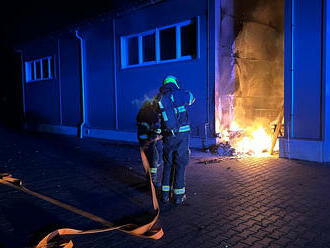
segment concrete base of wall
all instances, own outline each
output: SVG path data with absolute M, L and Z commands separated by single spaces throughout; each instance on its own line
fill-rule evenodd
M 97 129 L 89 129 L 85 131 L 84 136 L 95 138 L 123 141 L 129 142 L 138 143 L 137 136 L 138 135 L 134 132 L 128 132 L 111 130 Z M 191 137 L 190 142 L 190 147 L 195 148 L 200 148 L 211 145 L 212 144 L 216 144 L 216 138 L 212 138 L 202 139 L 199 137 Z
M 310 140 L 294 139 L 280 138 L 279 140 L 280 144 L 279 157 L 284 158 L 295 159 L 319 162 L 330 162 L 330 161 L 326 161 L 327 156 L 324 156 L 324 152 L 327 152 L 323 149 L 324 145 L 321 140 Z M 136 132 L 127 132 L 111 130 L 97 129 L 85 129 L 84 137 L 123 141 L 127 142 L 138 143 L 137 136 Z M 40 132 L 44 132 L 58 134 L 78 136 L 78 127 L 70 126 L 51 125 L 47 124 L 33 125 L 25 124 L 24 127 L 26 129 Z M 190 142 L 190 148 L 200 148 L 207 147 L 213 144 L 216 144 L 216 138 L 211 138 L 203 139 L 199 137 L 191 137 Z
M 24 125 L 24 129 L 33 131 L 42 132 L 52 133 L 57 134 L 70 135 L 77 136 L 78 134 L 78 128 L 73 126 L 66 126 L 54 125 L 46 124 L 34 125 L 26 123 Z
M 280 148 L 279 153 L 279 157 L 284 158 L 296 159 L 303 160 L 319 162 L 328 162 L 330 161 L 325 161 L 323 154 L 323 142 L 321 141 L 313 140 L 291 139 L 284 138 L 280 138 L 279 141 L 279 146 Z
M 124 141 L 129 142 L 138 143 L 137 136 L 138 135 L 134 132 L 127 132 L 111 130 L 99 129 L 86 129 L 84 135 L 84 137 L 98 138 L 103 139 L 113 140 Z
M 84 133 L 83 137 L 97 138 L 100 139 L 115 140 L 136 143 L 138 143 L 137 136 L 136 132 L 128 132 L 111 130 L 99 129 L 94 129 L 84 128 Z M 78 127 L 66 126 L 53 125 L 45 124 L 41 124 L 37 126 L 33 126 L 25 123 L 24 127 L 25 129 L 34 131 L 51 133 L 67 135 L 71 135 L 78 136 Z M 195 148 L 200 148 L 207 147 L 213 144 L 216 144 L 216 138 L 205 138 L 203 139 L 199 137 L 191 137 L 190 142 L 190 147 Z

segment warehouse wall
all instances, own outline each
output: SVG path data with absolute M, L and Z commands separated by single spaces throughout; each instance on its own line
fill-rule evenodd
M 82 29 L 83 37 L 85 43 L 84 54 L 86 62 L 87 63 L 85 72 L 86 94 L 86 106 L 87 124 L 89 128 L 102 129 L 115 129 L 115 115 L 114 84 L 113 47 L 113 36 L 112 29 L 113 25 L 111 20 L 106 21 L 101 21 Z
M 329 103 L 327 89 L 329 83 L 326 76 L 327 74 L 326 52 L 328 45 L 327 37 L 324 32 L 327 25 L 328 12 L 326 8 L 327 1 L 319 0 L 311 2 L 309 1 L 286 0 L 285 27 L 285 93 L 284 97 L 285 103 L 285 122 L 286 136 L 280 140 L 280 156 L 282 157 L 325 162 L 329 162 L 329 152 L 328 119 L 325 113 L 328 109 Z
M 177 1 L 170 1 L 138 11 L 123 17 L 116 20 L 116 37 L 139 33 L 160 27 L 175 24 L 193 18 L 200 17 L 200 57 L 195 59 L 183 61 L 179 61 L 139 67 L 133 68 L 122 68 L 119 59 L 117 60 L 118 76 L 118 99 L 119 129 L 127 131 L 135 131 L 135 117 L 144 100 L 152 97 L 156 95 L 164 77 L 169 74 L 174 75 L 180 80 L 182 87 L 191 90 L 196 98 L 196 102 L 192 107 L 190 113 L 192 122 L 193 134 L 198 135 L 203 132 L 205 123 L 209 121 L 208 112 L 209 111 L 214 113 L 214 109 L 209 109 L 209 103 L 211 96 L 208 100 L 208 90 L 212 91 L 212 87 L 208 88 L 208 63 L 207 59 L 208 39 L 208 18 L 207 14 L 208 6 L 208 1 L 195 1 L 194 4 L 188 4 L 186 1 L 181 0 Z M 121 57 L 119 48 L 117 51 L 117 58 Z M 121 46 L 117 38 L 117 47 Z
M 25 107 L 26 111 L 25 116 L 28 123 L 37 125 L 41 124 L 75 126 L 81 122 L 80 98 L 81 94 L 80 89 L 80 50 L 79 43 L 72 34 L 59 37 L 51 37 L 30 42 L 22 46 L 22 50 L 23 62 L 34 60 L 50 56 L 54 57 L 54 62 L 55 74 L 53 79 L 45 80 L 38 80 L 31 82 L 27 82 L 24 78 Z M 25 77 L 25 69 L 23 64 L 23 73 Z
M 321 139 L 321 116 L 322 94 L 322 28 L 322 22 L 323 14 L 322 10 L 323 0 L 312 1 L 314 2 L 293 0 L 291 1 L 286 1 L 286 7 L 292 9 L 287 11 L 286 22 L 286 47 L 285 80 L 286 126 L 290 137 L 304 139 Z

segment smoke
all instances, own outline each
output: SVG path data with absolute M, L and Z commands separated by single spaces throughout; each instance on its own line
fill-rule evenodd
M 242 127 L 247 127 L 252 125 L 256 122 L 260 122 L 269 123 L 276 118 L 283 99 L 284 91 L 284 55 L 283 34 L 284 6 L 282 0 L 265 0 L 259 2 L 258 6 L 251 12 L 251 16 L 244 22 L 242 29 L 235 41 L 235 75 L 235 121 Z
M 150 97 L 146 94 L 141 98 L 132 100 L 131 103 L 137 107 L 137 109 L 140 109 L 146 101 L 150 101 L 149 102 L 153 101 L 154 97 Z
M 284 89 L 284 0 L 247 0 L 245 9 L 240 5 L 234 7 L 232 16 L 227 14 L 221 21 L 221 29 L 227 29 L 226 34 L 231 27 L 234 35 L 225 35 L 230 38 L 224 42 L 220 41 L 222 49 L 219 56 L 221 61 L 219 82 L 217 82 L 217 115 L 218 131 L 227 128 L 233 120 L 242 128 L 249 128 L 253 127 L 258 123 L 268 128 L 270 124 L 277 116 L 283 103 Z M 239 23 L 240 31 L 234 30 L 238 22 Z M 229 53 L 228 44 L 231 39 L 232 45 Z

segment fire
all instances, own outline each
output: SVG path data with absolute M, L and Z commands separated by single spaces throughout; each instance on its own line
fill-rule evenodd
M 232 122 L 230 126 L 229 130 L 223 130 L 221 133 L 222 141 L 229 142 L 232 147 L 236 149 L 236 153 L 248 154 L 259 157 L 262 156 L 269 156 L 269 152 L 271 148 L 272 142 L 272 136 L 266 132 L 264 128 L 260 125 L 255 128 L 248 128 L 244 129 L 240 128 L 236 122 Z M 274 150 L 278 150 L 278 143 L 277 143 Z
M 230 126 L 230 130 L 233 131 L 240 131 L 241 130 L 238 124 L 234 121 L 233 121 Z
M 238 141 L 236 145 L 234 145 L 235 149 L 239 152 L 246 153 L 251 153 L 256 156 L 264 156 L 269 149 L 270 149 L 272 141 L 271 137 L 268 135 L 262 127 L 257 128 L 259 129 L 253 131 L 250 135 L 246 136 L 240 141 Z

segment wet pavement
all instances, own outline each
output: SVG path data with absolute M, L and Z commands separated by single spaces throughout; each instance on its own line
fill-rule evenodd
M 192 150 L 191 161 L 186 170 L 187 201 L 181 206 L 170 204 L 161 204 L 160 221 L 165 233 L 161 240 L 150 240 L 128 235 L 118 231 L 80 236 L 73 239 L 75 247 L 84 248 L 101 247 L 135 248 L 150 247 L 166 248 L 199 247 L 205 248 L 244 247 L 330 247 L 330 165 L 303 161 L 274 158 L 242 158 L 220 160 L 196 150 Z M 46 134 L 37 134 L 0 128 L 0 173 L 5 172 L 23 180 L 24 185 L 30 189 L 49 196 L 94 214 L 114 223 L 124 223 L 142 215 L 148 216 L 152 208 L 150 192 L 146 186 L 144 173 L 137 144 L 91 139 L 81 139 L 77 137 Z M 0 184 L 0 248 L 34 247 L 43 236 L 58 228 L 69 227 L 83 230 L 101 227 L 100 224 L 22 192 Z

